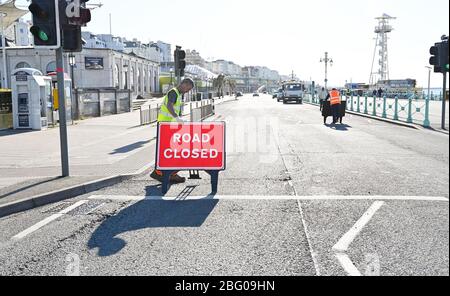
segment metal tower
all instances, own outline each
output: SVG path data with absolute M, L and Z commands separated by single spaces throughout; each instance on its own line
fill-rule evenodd
M 371 72 L 370 81 L 370 85 L 374 85 L 383 80 L 390 80 L 389 71 L 388 45 L 388 33 L 391 33 L 393 31 L 393 27 L 388 22 L 397 18 L 393 17 L 383 13 L 383 16 L 375 18 L 379 21 L 377 28 L 376 26 L 375 31 L 377 35 L 374 53 Z M 379 67 L 378 71 L 374 72 L 375 61 L 377 50 L 379 55 Z

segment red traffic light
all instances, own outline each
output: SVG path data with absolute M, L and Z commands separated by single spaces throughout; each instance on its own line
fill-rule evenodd
M 45 20 L 49 18 L 48 12 L 43 9 L 42 8 L 42 7 L 35 3 L 33 3 L 28 6 L 29 10 L 33 15 L 34 16 L 40 19 Z

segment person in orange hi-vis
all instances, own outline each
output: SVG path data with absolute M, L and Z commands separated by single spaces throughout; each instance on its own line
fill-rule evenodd
M 340 116 L 341 96 L 340 92 L 335 88 L 334 87 L 328 96 L 327 100 L 331 101 L 330 102 L 331 110 L 333 117 L 333 124 L 336 124 L 339 120 Z

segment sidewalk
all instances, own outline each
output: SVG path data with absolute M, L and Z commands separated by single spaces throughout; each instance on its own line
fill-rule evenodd
M 129 113 L 85 120 L 68 127 L 70 167 L 71 177 L 67 178 L 60 178 L 61 170 L 59 128 L 38 132 L 0 131 L 0 145 L 1 149 L 0 160 L 0 207 L 24 199 L 56 192 L 70 188 L 79 188 L 101 186 L 109 186 L 112 181 L 117 183 L 124 180 L 124 177 L 143 173 L 153 167 L 155 155 L 156 129 L 156 124 L 140 126 L 140 112 Z M 217 105 L 234 99 L 227 97 L 221 100 L 214 100 Z

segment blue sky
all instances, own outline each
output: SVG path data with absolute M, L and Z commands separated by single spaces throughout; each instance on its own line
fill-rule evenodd
M 428 63 L 430 46 L 440 39 L 441 34 L 448 34 L 449 20 L 449 0 L 318 0 L 310 1 L 288 0 L 195 0 L 188 1 L 175 0 L 90 0 L 91 3 L 103 2 L 104 6 L 93 11 L 93 20 L 86 29 L 95 33 L 109 33 L 109 14 L 112 14 L 112 34 L 130 38 L 137 38 L 145 42 L 160 40 L 179 45 L 186 49 L 197 49 L 204 58 L 221 58 L 233 61 L 241 65 L 264 65 L 286 74 L 294 70 L 299 77 L 306 80 L 324 81 L 324 66 L 318 62 L 327 50 L 335 62 L 329 73 L 330 85 L 343 85 L 346 80 L 356 82 L 368 82 L 370 73 L 375 42 L 374 29 L 377 23 L 375 18 L 385 13 L 398 18 L 391 23 L 396 30 L 389 37 L 391 79 L 416 78 L 421 86 L 427 85 L 428 72 L 425 68 Z M 442 75 L 434 74 L 432 80 L 433 87 L 441 86 Z

